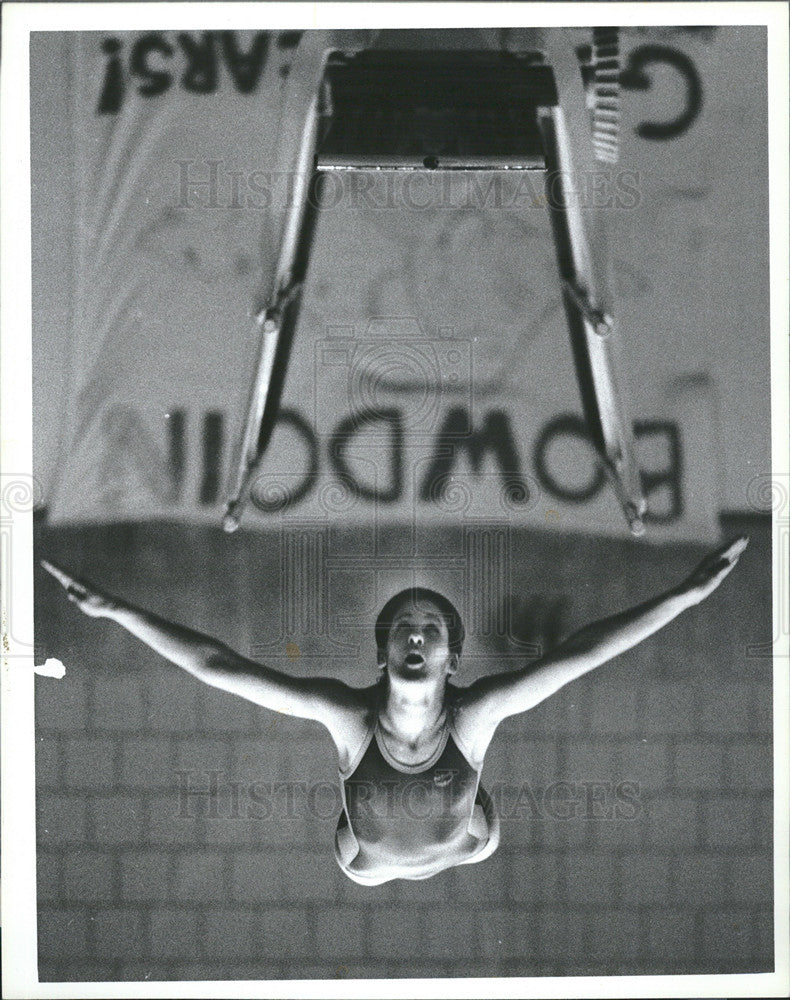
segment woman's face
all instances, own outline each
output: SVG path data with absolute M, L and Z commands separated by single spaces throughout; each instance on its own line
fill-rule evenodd
M 447 624 L 438 607 L 430 601 L 412 602 L 408 601 L 396 613 L 391 624 L 386 652 L 387 656 L 386 666 L 391 675 L 412 680 L 432 678 L 441 679 L 456 671 L 459 657 L 450 651 Z

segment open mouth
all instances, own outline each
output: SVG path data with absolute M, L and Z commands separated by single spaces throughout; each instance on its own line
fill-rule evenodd
M 415 652 L 411 652 L 406 655 L 405 660 L 406 664 L 410 666 L 418 666 L 424 663 L 424 657 L 419 653 Z

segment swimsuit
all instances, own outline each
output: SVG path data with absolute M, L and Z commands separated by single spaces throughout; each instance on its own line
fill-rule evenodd
M 448 721 L 430 758 L 414 766 L 397 760 L 388 749 L 377 718 L 348 768 L 340 772 L 343 806 L 335 837 L 335 855 L 342 870 L 353 880 L 366 885 L 380 884 L 395 878 L 424 879 L 455 865 L 481 861 L 497 848 L 499 837 L 499 821 L 489 796 L 480 784 L 480 772 L 472 766 L 452 723 Z

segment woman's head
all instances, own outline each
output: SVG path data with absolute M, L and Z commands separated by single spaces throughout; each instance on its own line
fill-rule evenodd
M 456 662 L 461 655 L 465 634 L 460 614 L 452 603 L 444 596 L 427 588 L 413 587 L 399 592 L 389 599 L 381 610 L 375 624 L 375 637 L 379 663 L 383 665 L 387 662 L 388 649 L 393 638 L 393 626 L 404 631 L 403 640 L 407 645 L 417 645 L 419 641 L 418 629 L 408 629 L 413 617 L 415 626 L 422 621 L 429 627 L 432 618 L 438 618 L 446 629 L 446 639 L 449 652 Z M 418 613 L 416 619 L 412 612 Z

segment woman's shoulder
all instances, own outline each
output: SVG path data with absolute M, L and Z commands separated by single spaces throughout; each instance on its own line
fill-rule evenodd
M 457 745 L 475 771 L 481 769 L 490 737 L 481 741 L 475 711 L 470 705 L 470 688 L 448 684 L 446 698 L 448 722 L 450 730 Z
M 382 702 L 380 684 L 374 684 L 361 688 L 353 688 L 354 701 L 356 708 L 355 715 L 362 731 L 366 732 L 373 728 L 378 718 Z
M 470 686 L 466 685 L 458 685 L 454 683 L 448 682 L 446 686 L 445 703 L 451 718 L 463 709 L 467 703 L 470 692 Z

